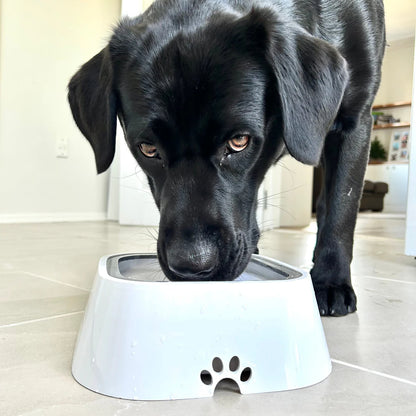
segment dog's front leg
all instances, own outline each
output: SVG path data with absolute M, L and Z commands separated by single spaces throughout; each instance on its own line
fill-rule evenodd
M 324 170 L 324 184 L 318 209 L 318 233 L 314 256 L 314 264 L 311 274 L 318 304 L 321 315 L 341 316 L 356 311 L 356 297 L 351 282 L 350 265 L 352 258 L 354 231 L 367 163 L 372 122 L 370 112 L 366 111 L 361 117 L 360 122 L 355 128 L 347 132 L 331 132 L 327 138 L 322 158 L 322 162 Z

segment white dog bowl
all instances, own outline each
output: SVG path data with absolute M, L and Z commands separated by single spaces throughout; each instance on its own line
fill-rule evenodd
M 159 400 L 193 398 L 212 396 L 218 382 L 224 379 L 234 379 L 242 394 L 277 391 L 300 388 L 320 382 L 331 373 L 331 363 L 310 277 L 307 272 L 262 256 L 253 255 L 245 272 L 236 281 L 206 282 L 170 282 L 162 275 L 155 255 L 128 254 L 103 257 L 99 262 L 98 271 L 79 334 L 73 360 L 72 374 L 80 384 L 96 392 L 120 398 L 143 400 Z

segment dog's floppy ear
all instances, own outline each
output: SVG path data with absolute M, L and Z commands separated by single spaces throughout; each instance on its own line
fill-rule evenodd
M 332 126 L 340 105 L 348 79 L 347 63 L 337 50 L 326 41 L 313 37 L 297 25 L 277 21 L 268 17 L 268 59 L 275 77 L 281 107 L 283 127 L 283 138 L 290 154 L 301 162 L 312 165 L 319 165 L 325 137 Z
M 108 169 L 113 159 L 115 150 L 116 119 L 117 113 L 117 107 L 115 94 L 113 90 L 113 71 L 108 46 L 82 66 L 78 72 L 73 76 L 69 84 L 68 98 L 74 119 L 78 127 L 90 143 L 94 151 L 97 169 L 97 173 L 101 173 Z

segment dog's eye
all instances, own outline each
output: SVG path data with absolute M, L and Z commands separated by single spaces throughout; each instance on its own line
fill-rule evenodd
M 231 151 L 235 152 L 239 152 L 243 150 L 247 147 L 250 140 L 250 136 L 248 135 L 237 135 L 232 138 L 232 139 L 228 141 L 228 146 Z
M 141 143 L 140 143 L 139 147 L 142 153 L 147 157 L 148 157 L 152 158 L 158 156 L 157 149 L 154 145 L 147 143 L 143 142 Z

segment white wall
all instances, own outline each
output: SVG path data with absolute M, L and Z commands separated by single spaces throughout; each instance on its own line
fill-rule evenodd
M 415 103 L 412 108 L 411 121 L 410 144 L 409 178 L 408 185 L 407 218 L 406 219 L 406 238 L 405 253 L 408 255 L 416 256 L 416 138 L 415 134 L 416 130 L 416 66 L 416 52 L 414 58 L 413 78 L 414 82 L 413 87 L 413 103 Z
M 374 104 L 386 104 L 404 101 L 412 101 L 413 65 L 414 38 L 409 38 L 392 42 L 387 46 L 382 68 L 382 77 L 380 87 L 375 99 Z M 410 122 L 410 107 L 401 107 L 399 108 L 380 110 L 387 114 L 391 114 L 403 122 Z M 388 151 L 390 140 L 393 130 L 389 129 L 384 130 L 374 130 L 372 134 L 373 139 L 376 135 L 381 142 Z M 408 131 L 408 128 L 399 129 L 395 129 L 394 132 Z
M 413 61 L 414 37 L 392 42 L 387 46 L 382 68 L 382 78 L 379 90 L 376 96 L 375 104 L 383 104 L 401 101 L 411 101 L 412 97 L 413 69 Z
M 70 78 L 82 64 L 98 52 L 106 43 L 111 33 L 111 26 L 120 17 L 120 0 L 1 0 L 0 38 L 0 221 L 30 221 L 84 219 L 94 219 L 105 218 L 107 202 L 108 174 L 96 176 L 93 153 L 88 143 L 77 129 L 70 113 L 66 97 L 66 87 Z M 56 142 L 59 137 L 65 137 L 69 143 L 69 158 L 63 159 L 56 158 Z
M 146 10 L 154 1 L 155 0 L 143 0 L 143 10 Z

